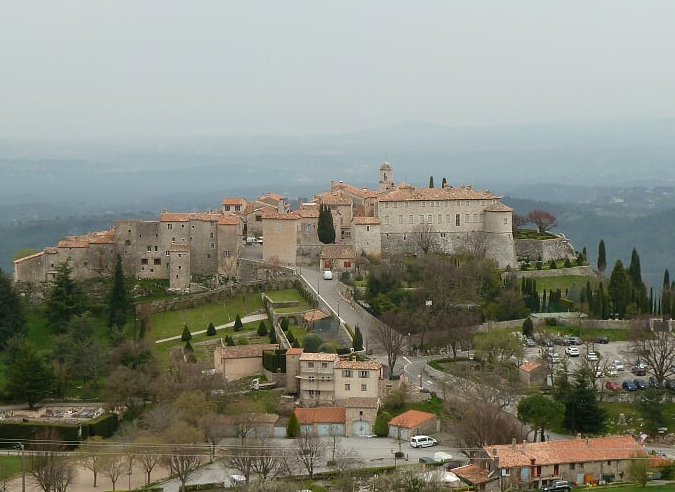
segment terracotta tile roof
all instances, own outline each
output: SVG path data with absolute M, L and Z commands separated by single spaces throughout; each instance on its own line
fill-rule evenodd
M 306 209 L 301 209 L 297 211 L 301 218 L 318 218 L 319 214 L 319 212 L 318 208 L 314 209 L 308 209 L 304 208 Z
M 218 222 L 224 216 L 224 212 L 205 212 L 183 213 L 172 213 L 164 211 L 165 212 L 160 213 L 160 222 L 178 222 L 197 221 Z
M 395 417 L 389 421 L 390 425 L 398 426 L 404 428 L 410 428 L 418 426 L 436 417 L 436 415 L 431 413 L 415 410 L 409 410 Z
M 542 365 L 541 363 L 536 361 L 530 361 L 523 364 L 519 367 L 519 369 L 525 372 L 529 373 L 543 366 Z
M 380 221 L 378 217 L 353 217 L 352 222 L 357 225 L 379 225 Z
M 499 197 L 488 190 L 484 191 L 475 190 L 470 186 L 465 186 L 457 188 L 452 187 L 438 188 L 419 188 L 404 184 L 390 191 L 379 194 L 379 201 L 387 202 L 394 201 L 411 201 L 434 200 L 475 200 L 480 199 L 485 200 L 498 199 Z
M 245 198 L 241 197 L 236 197 L 232 198 L 224 198 L 222 201 L 222 205 L 244 205 L 246 202 Z
M 110 230 L 91 233 L 84 237 L 88 238 L 91 244 L 112 244 L 114 241 L 114 230 L 112 227 Z
M 345 369 L 368 370 L 375 370 L 379 371 L 383 365 L 379 362 L 373 361 L 358 361 L 342 360 L 334 366 L 338 369 Z
M 281 201 L 285 199 L 285 196 L 283 195 L 278 194 L 274 193 L 266 193 L 258 198 L 258 200 L 265 200 L 270 199 L 276 201 Z
M 294 412 L 300 424 L 329 423 L 346 423 L 346 411 L 344 407 L 316 407 L 314 408 L 296 408 Z
M 43 250 L 47 254 L 58 254 L 58 248 L 56 247 L 47 247 Z
M 247 358 L 262 357 L 263 351 L 270 350 L 277 350 L 280 346 L 277 344 L 260 344 L 258 345 L 247 345 L 225 346 L 219 347 L 222 359 L 230 359 Z
M 364 408 L 375 409 L 379 408 L 379 402 L 378 398 L 368 398 L 352 397 L 347 399 L 344 405 L 347 408 Z
M 377 192 L 374 190 L 370 190 L 366 188 L 360 188 L 343 182 L 333 183 L 333 190 L 337 189 L 343 191 L 359 196 L 363 198 L 367 197 L 374 192 Z
M 486 483 L 490 480 L 489 475 L 489 471 L 482 468 L 475 464 L 471 464 L 451 469 L 452 472 L 459 477 L 467 481 L 473 485 Z
M 305 349 L 301 348 L 297 348 L 293 347 L 294 348 L 291 348 L 286 351 L 286 355 L 299 355 L 303 353 Z
M 324 353 L 312 353 L 304 352 L 300 357 L 300 361 L 311 361 L 328 362 L 335 361 L 339 360 L 339 356 L 336 354 Z
M 305 209 L 296 210 L 291 212 L 285 213 L 279 213 L 274 209 L 267 209 L 263 211 L 262 219 L 266 219 L 295 220 L 299 220 L 302 218 L 318 218 L 319 214 L 318 209 Z
M 65 238 L 60 240 L 58 244 L 58 248 L 89 248 L 89 242 L 78 237 L 73 237 L 71 238 Z
M 493 452 L 496 448 L 500 468 L 509 468 L 525 466 L 529 466 L 533 463 L 540 465 L 545 465 L 565 463 L 580 463 L 607 460 L 618 460 L 631 458 L 635 453 L 643 451 L 642 448 L 632 436 L 612 436 L 586 439 L 574 439 L 532 443 L 526 443 L 524 449 L 522 443 L 505 445 L 487 446 L 482 447 L 488 455 L 493 459 Z
M 240 224 L 240 220 L 237 216 L 231 215 L 233 216 L 226 216 L 219 220 L 218 224 L 221 225 L 238 225 Z
M 13 261 L 14 265 L 34 258 L 39 257 L 44 255 L 46 253 L 43 251 L 36 253 L 14 260 Z
M 489 206 L 485 208 L 485 211 L 490 212 L 512 212 L 513 210 L 514 209 L 500 202 L 497 203 Z
M 310 310 L 305 312 L 303 316 L 303 320 L 307 322 L 311 322 L 316 321 L 330 317 L 330 315 L 325 313 L 320 310 L 316 309 L 314 310 Z
M 190 247 L 189 245 L 177 244 L 172 244 L 170 247 L 169 251 L 172 252 L 188 252 L 190 251 Z
M 340 193 L 334 192 L 323 192 L 325 193 L 318 194 L 314 196 L 314 201 L 318 201 L 325 205 L 352 205 L 352 200 L 344 196 Z
M 356 258 L 356 252 L 353 246 L 349 245 L 329 244 L 323 247 L 321 253 L 320 257 L 323 259 L 343 259 Z

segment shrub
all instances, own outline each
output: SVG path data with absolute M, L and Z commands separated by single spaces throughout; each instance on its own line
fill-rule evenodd
M 243 324 L 242 322 L 239 314 L 237 314 L 236 317 L 234 325 L 234 331 L 237 332 L 241 331 L 243 328 Z
M 537 261 L 535 267 L 538 270 L 542 270 L 543 265 L 541 261 Z
M 268 332 L 264 321 L 262 320 L 261 319 L 257 332 L 258 336 L 262 336 L 260 337 L 267 335 Z
M 193 348 L 189 340 L 187 340 L 184 349 L 184 351 L 188 353 L 192 353 L 193 352 Z
M 534 333 L 534 325 L 530 317 L 529 317 L 524 320 L 522 327 L 522 334 L 528 338 L 532 338 Z
M 236 343 L 238 345 L 248 345 L 249 343 L 248 339 L 244 336 L 241 336 L 237 338 Z
M 209 322 L 209 324 L 206 332 L 207 336 L 213 336 L 217 334 L 216 329 L 212 322 Z
M 337 353 L 337 350 L 331 343 L 325 342 L 318 347 L 317 352 L 322 353 Z
M 295 340 L 295 338 L 292 332 L 290 331 L 288 331 L 287 334 L 287 339 L 290 344 L 292 344 Z
M 318 335 L 314 333 L 310 333 L 304 336 L 302 346 L 306 352 L 311 353 L 315 353 L 318 351 L 319 347 L 323 342 L 323 339 Z
M 373 428 L 373 432 L 379 437 L 384 437 L 388 436 L 388 423 L 392 418 L 391 413 L 383 411 L 377 415 L 375 423 Z
M 280 320 L 280 324 L 282 331 L 287 332 L 289 327 L 289 322 L 288 318 L 284 317 L 283 316 Z
M 277 340 L 276 331 L 273 327 L 270 331 L 269 336 L 269 341 L 272 345 L 273 344 L 277 343 Z
M 234 346 L 236 345 L 234 340 L 232 336 L 231 335 L 227 335 L 225 340 L 226 342 L 226 346 Z
M 557 269 L 557 264 L 555 260 L 551 260 L 549 266 L 550 269 L 553 270 Z
M 290 417 L 289 420 L 286 431 L 287 438 L 294 438 L 299 436 L 301 430 L 299 422 L 297 417 L 294 412 Z
M 185 324 L 184 327 L 181 337 L 181 340 L 186 342 L 192 339 L 192 337 L 191 333 L 187 324 Z
M 564 267 L 567 268 L 571 268 L 572 266 L 571 262 L 569 258 L 566 258 L 565 262 L 564 263 Z

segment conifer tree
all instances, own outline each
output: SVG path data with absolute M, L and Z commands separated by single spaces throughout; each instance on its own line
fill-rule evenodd
M 429 183 L 429 188 L 434 188 L 434 181 L 433 176 L 434 175 L 430 176 Z
M 27 332 L 27 328 L 24 310 L 19 293 L 16 291 L 11 278 L 0 269 L 0 347 L 4 346 L 7 341 L 13 337 L 23 337 Z
M 50 326 L 55 332 L 62 333 L 66 328 L 72 317 L 81 314 L 86 311 L 87 307 L 86 298 L 84 292 L 78 284 L 71 278 L 72 270 L 66 261 L 56 268 L 56 274 L 50 290 L 47 297 L 45 315 Z
M 191 333 L 187 324 L 185 324 L 184 327 L 181 337 L 181 340 L 184 341 L 188 341 L 192 339 L 192 337 Z
M 289 321 L 287 317 L 282 317 L 280 321 L 280 323 L 282 331 L 287 332 L 289 327 Z
M 671 303 L 670 300 L 671 295 L 669 274 L 669 270 L 665 269 L 664 273 L 662 289 L 661 302 L 661 308 L 660 310 L 663 315 L 665 319 L 669 318 L 671 313 L 670 308 Z
M 272 328 L 269 333 L 269 339 L 271 344 L 276 344 L 277 342 L 276 332 L 275 329 Z
M 335 241 L 335 228 L 331 211 L 330 206 L 321 204 L 320 207 L 317 228 L 318 237 L 320 242 L 324 244 L 333 244 Z
M 209 324 L 206 332 L 207 336 L 212 336 L 216 335 L 217 332 L 215 327 L 212 322 L 209 322 Z
M 617 314 L 620 319 L 624 319 L 630 299 L 630 280 L 626 271 L 620 259 L 616 261 L 616 262 L 611 274 L 608 288 L 608 292 L 611 299 L 613 312 Z
M 237 332 L 241 331 L 243 328 L 243 324 L 242 322 L 239 314 L 237 314 L 236 317 L 234 325 L 234 331 Z
M 442 179 L 442 183 L 441 187 L 444 188 L 446 187 L 447 183 L 447 181 L 445 177 L 443 178 Z
M 129 304 L 122 265 L 122 258 L 120 254 L 116 256 L 111 289 L 109 296 L 108 309 L 108 317 L 107 324 L 108 328 L 116 327 L 120 331 L 125 327 L 127 313 L 129 309 Z
M 607 264 L 605 244 L 603 239 L 601 239 L 599 244 L 598 253 L 597 267 L 600 272 L 604 272 L 606 268 Z
M 354 332 L 353 343 L 353 347 L 354 351 L 359 351 L 363 350 L 363 337 L 359 326 L 356 326 Z
M 146 324 L 145 319 L 141 319 L 140 323 L 140 327 L 138 335 L 138 340 L 143 340 L 145 336 L 146 332 Z
M 524 321 L 522 325 L 522 332 L 524 336 L 528 338 L 532 338 L 534 333 L 534 325 L 530 317 L 528 316 Z
M 261 320 L 257 331 L 258 336 L 262 336 L 260 337 L 267 335 L 267 329 L 264 320 Z
M 232 336 L 231 335 L 227 335 L 226 338 L 226 346 L 235 346 L 235 342 Z
M 192 353 L 193 352 L 193 348 L 189 340 L 187 340 L 184 349 L 184 351 L 188 353 Z
M 301 430 L 299 421 L 295 413 L 292 413 L 289 419 L 288 426 L 287 424 L 286 434 L 288 438 L 294 438 L 299 436 Z

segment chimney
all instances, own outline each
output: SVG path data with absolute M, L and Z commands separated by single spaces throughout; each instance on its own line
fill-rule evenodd
M 582 437 L 581 433 L 577 433 L 576 437 L 577 439 L 581 439 Z
M 516 442 L 517 444 L 516 438 L 513 438 L 512 441 L 512 450 L 516 451 Z
M 523 439 L 522 443 L 522 447 L 523 451 L 526 451 L 526 447 L 527 441 L 526 439 Z

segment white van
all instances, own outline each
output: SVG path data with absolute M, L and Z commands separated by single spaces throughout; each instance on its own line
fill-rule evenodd
M 438 441 L 435 439 L 425 435 L 416 435 L 411 438 L 410 442 L 410 446 L 414 448 L 421 448 L 434 446 L 438 444 Z
M 333 278 L 333 274 L 331 270 L 325 270 L 323 274 L 323 278 L 326 280 L 332 280 Z

